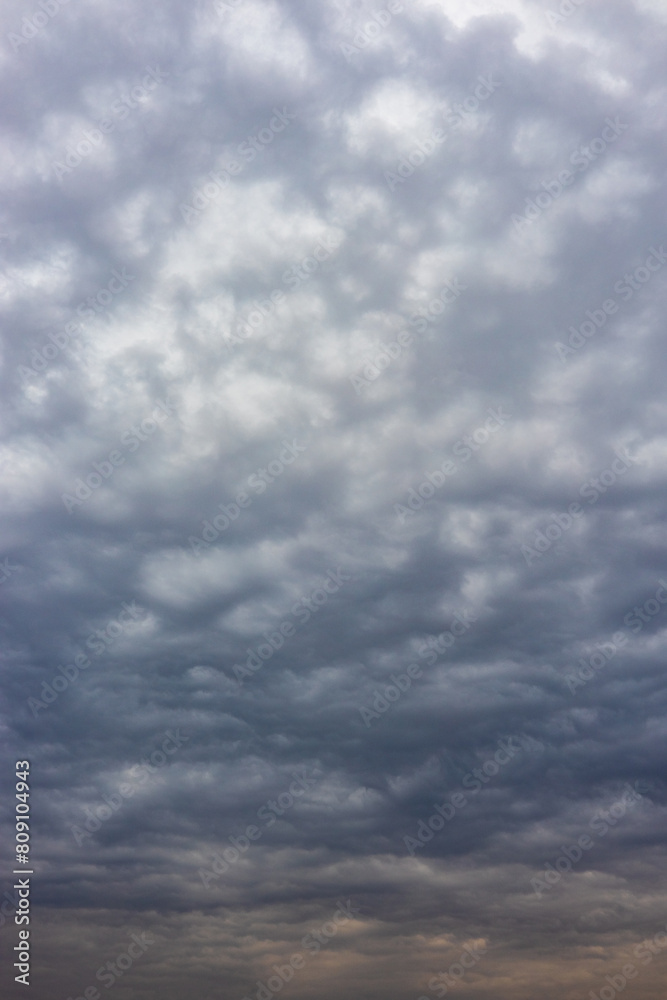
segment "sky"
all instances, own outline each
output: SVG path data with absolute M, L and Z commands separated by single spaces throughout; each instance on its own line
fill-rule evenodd
M 11 967 L 19 938 L 14 862 L 16 761 L 30 763 L 30 988 L 34 1000 L 335 1000 L 536 1000 L 661 1000 L 666 969 L 667 545 L 664 315 L 667 296 L 665 165 L 667 9 L 661 0 L 317 0 L 5 1 L 0 16 L 1 131 L 0 284 L 1 327 L 0 624 L 2 631 L 2 971 L 4 996 L 26 996 Z

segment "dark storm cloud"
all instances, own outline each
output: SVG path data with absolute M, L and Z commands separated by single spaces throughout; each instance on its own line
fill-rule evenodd
M 296 995 L 439 996 L 433 977 L 478 954 L 462 982 L 471 997 L 558 997 L 598 991 L 638 944 L 663 929 L 664 691 L 663 385 L 664 215 L 664 13 L 654 4 L 583 3 L 564 13 L 545 4 L 300 4 L 265 0 L 151 7 L 71 4 L 4 8 L 3 74 L 14 99 L 2 109 L 4 205 L 0 229 L 4 404 L 2 564 L 6 765 L 29 756 L 33 773 L 35 977 L 41 997 L 80 996 L 138 935 L 152 939 L 120 980 L 140 996 L 257 996 L 272 975 Z M 657 988 L 657 963 L 641 970 L 644 995 Z M 11 937 L 11 883 L 1 916 Z

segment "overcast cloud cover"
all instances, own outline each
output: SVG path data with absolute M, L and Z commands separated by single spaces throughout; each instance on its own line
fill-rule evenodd
M 2 425 L 3 843 L 2 973 L 7 997 L 143 1000 L 272 1000 L 418 1000 L 568 1000 L 664 997 L 667 936 L 665 821 L 667 584 L 665 380 L 667 7 L 656 0 L 549 0 L 231 0 L 227 3 L 123 0 L 5 1 L 1 15 L 3 86 L 0 251 Z M 31 761 L 31 988 L 14 983 L 14 761 Z

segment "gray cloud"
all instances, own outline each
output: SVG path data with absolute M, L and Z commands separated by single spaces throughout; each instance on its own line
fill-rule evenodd
M 6 842 L 14 843 L 14 761 L 30 760 L 31 985 L 46 1000 L 120 988 L 139 998 L 300 996 L 437 997 L 459 980 L 471 998 L 571 998 L 600 992 L 634 962 L 637 996 L 656 997 L 664 925 L 665 689 L 663 680 L 664 454 L 664 9 L 652 1 L 559 4 L 495 3 L 244 0 L 197 4 L 9 3 L 2 12 L 2 68 L 12 100 L 4 105 L 0 253 L 3 447 L 0 551 L 5 709 Z M 7 879 L 0 911 L 6 959 L 18 940 L 13 883 Z M 161 748 L 168 733 L 185 735 L 173 757 Z M 139 958 L 128 948 L 150 938 Z

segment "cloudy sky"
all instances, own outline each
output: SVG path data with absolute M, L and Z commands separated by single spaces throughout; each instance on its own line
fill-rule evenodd
M 3 77 L 0 260 L 2 427 L 0 573 L 3 683 L 3 973 L 6 996 L 26 995 L 14 978 L 14 762 L 30 761 L 32 996 L 39 1000 L 183 1000 L 333 1000 L 343 995 L 360 1000 L 513 1000 L 660 999 L 667 960 L 665 866 L 667 551 L 665 388 L 667 11 L 662 0 L 313 0 L 165 0 L 147 5 L 135 0 L 6 0 L 1 13 L 0 71 Z

